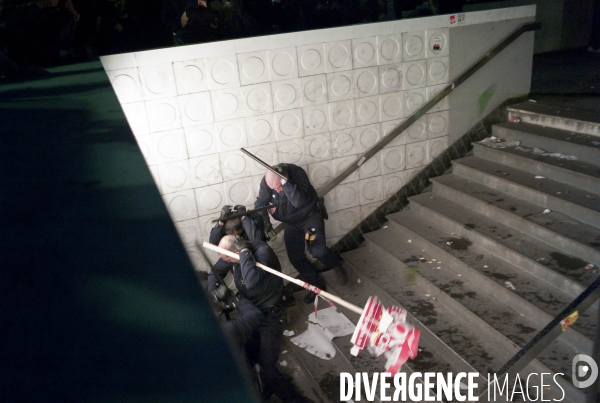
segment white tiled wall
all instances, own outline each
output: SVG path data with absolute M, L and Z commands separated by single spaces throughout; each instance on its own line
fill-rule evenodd
M 138 143 L 188 250 L 193 250 L 195 241 L 207 240 L 213 219 L 225 203 L 253 206 L 263 169 L 239 150 L 243 146 L 272 165 L 281 162 L 295 163 L 306 169 L 315 188 L 320 188 L 441 90 L 449 80 L 450 29 L 446 16 L 416 19 L 204 44 L 105 57 L 102 61 Z M 450 105 L 446 99 L 415 123 L 402 135 L 364 164 L 326 197 L 330 218 L 327 222 L 328 243 L 335 242 L 408 181 L 414 175 L 448 146 Z M 274 245 L 280 253 L 284 248 L 281 234 Z M 201 260 L 194 254 L 198 266 L 204 268 Z

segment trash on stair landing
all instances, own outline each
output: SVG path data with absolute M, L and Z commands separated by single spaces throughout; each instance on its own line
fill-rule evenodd
M 521 122 L 521 118 L 519 117 L 511 117 L 509 120 L 509 122 L 514 123 L 519 123 Z
M 288 361 L 283 360 L 279 362 L 279 365 L 283 367 L 286 367 L 288 365 L 287 362 Z
M 286 330 L 284 330 L 283 334 L 284 336 L 288 336 L 289 337 L 294 336 L 294 331 Z
M 516 291 L 516 289 L 513 284 L 510 281 L 506 281 L 505 284 L 506 287 L 514 291 L 515 289 Z
M 541 175 L 537 175 L 536 174 L 535 179 L 546 179 L 546 177 Z
M 491 136 L 478 142 L 478 143 L 492 148 L 499 149 L 515 147 L 520 145 L 520 141 L 508 141 L 504 139 L 495 136 Z
M 600 146 L 600 141 L 593 141 L 590 143 L 596 146 Z
M 584 268 L 585 270 L 589 270 L 594 269 L 595 265 L 591 263 L 587 264 Z
M 524 152 L 529 152 L 533 151 L 533 148 L 527 147 L 520 145 L 513 148 L 516 150 Z
M 336 350 L 332 343 L 332 338 L 346 336 L 352 334 L 355 329 L 354 324 L 342 313 L 337 311 L 337 307 L 330 307 L 318 311 L 318 317 L 314 311 L 308 317 L 308 330 L 289 340 L 299 347 L 304 349 L 316 356 L 325 360 L 331 360 L 336 354 Z
M 551 210 L 549 209 L 545 209 L 543 212 L 543 214 L 546 214 L 551 212 Z
M 579 315 L 578 311 L 575 311 L 572 313 L 563 320 L 560 322 L 562 330 L 565 331 L 579 319 Z
M 566 155 L 561 153 L 545 153 L 541 155 L 553 157 L 561 159 L 571 160 L 575 160 L 579 159 L 575 156 Z

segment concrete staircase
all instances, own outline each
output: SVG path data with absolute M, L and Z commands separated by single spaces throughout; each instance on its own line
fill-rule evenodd
M 496 372 L 562 310 L 599 276 L 600 254 L 600 122 L 592 115 L 528 102 L 508 108 L 509 121 L 493 127 L 493 135 L 506 141 L 500 142 L 486 141 L 474 145 L 473 155 L 454 161 L 451 173 L 432 179 L 431 191 L 412 197 L 408 209 L 388 216 L 388 223 L 380 230 L 366 234 L 363 246 L 344 254 L 350 279 L 347 286 L 336 285 L 332 273 L 324 273 L 332 292 L 361 307 L 370 295 L 377 295 L 386 306 L 397 305 L 409 310 L 409 321 L 422 330 L 418 358 L 405 364 L 405 371 L 462 372 L 479 372 L 483 375 Z M 557 379 L 566 396 L 563 401 L 583 403 L 586 396 L 571 383 L 571 361 L 578 352 L 591 356 L 598 318 L 597 304 L 584 313 L 580 312 L 580 318 L 521 372 L 522 377 L 532 373 L 563 373 Z M 374 359 L 363 351 L 358 358 L 350 356 L 350 336 L 333 340 L 339 352 L 332 361 L 321 360 L 288 343 L 311 380 L 311 386 L 302 383 L 302 389 L 315 391 L 311 395 L 315 401 L 339 401 L 339 372 L 383 372 L 384 359 Z M 298 333 L 306 329 L 305 320 L 312 307 L 297 305 L 290 313 L 290 327 Z M 544 391 L 544 398 L 561 400 L 562 391 L 551 382 L 551 388 Z M 359 316 L 340 308 L 355 324 Z

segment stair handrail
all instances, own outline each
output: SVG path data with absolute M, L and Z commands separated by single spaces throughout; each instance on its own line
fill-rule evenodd
M 588 308 L 593 305 L 600 296 L 600 276 L 566 307 L 547 325 L 542 329 L 520 350 L 510 359 L 506 363 L 503 367 L 493 374 L 498 381 L 509 375 L 511 380 L 534 359 L 565 331 L 567 330 L 570 324 L 564 322 L 573 314 L 580 311 L 583 312 Z M 488 402 L 487 396 L 490 384 L 479 397 L 479 402 Z M 591 402 L 596 400 L 587 400 Z M 594 395 L 591 399 L 595 399 Z
M 322 197 L 339 184 L 378 152 L 392 141 L 455 89 L 491 60 L 505 48 L 519 37 L 526 32 L 537 30 L 541 29 L 541 24 L 537 22 L 530 22 L 522 25 L 515 30 L 496 46 L 453 81 L 447 85 L 444 89 L 411 115 L 391 132 L 359 157 L 348 167 L 318 190 L 318 196 Z
M 340 173 L 325 184 L 317 191 L 318 197 L 323 197 L 366 162 L 403 132 L 417 120 L 421 117 L 475 73 L 524 33 L 531 31 L 539 30 L 542 25 L 538 22 L 529 22 L 522 25 L 516 29 L 498 44 L 449 84 L 440 92 L 411 115 L 391 132 L 361 155 L 351 164 Z M 279 224 L 274 230 L 277 234 L 283 230 L 283 224 Z

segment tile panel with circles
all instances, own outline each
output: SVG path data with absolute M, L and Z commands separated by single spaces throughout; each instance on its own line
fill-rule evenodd
M 161 190 L 163 194 L 172 193 L 192 189 L 193 185 L 191 180 L 190 165 L 191 160 L 184 160 L 171 163 L 163 164 L 156 166 L 161 186 Z
M 195 230 L 202 239 L 208 238 L 213 219 L 224 204 L 241 204 L 252 208 L 265 169 L 239 150 L 244 147 L 269 164 L 292 163 L 305 168 L 315 189 L 324 186 L 445 87 L 449 79 L 449 30 L 445 28 L 377 35 L 357 38 L 336 36 L 336 40 L 289 46 L 283 41 L 276 42 L 274 49 L 253 47 L 252 51 L 226 54 L 215 52 L 169 63 L 156 59 L 156 64 L 109 71 L 108 75 L 137 141 L 183 240 L 190 238 L 190 231 Z M 324 198 L 331 217 L 327 224 L 329 241 L 339 239 L 400 188 L 448 145 L 449 123 L 449 103 L 447 97 L 361 166 Z M 278 251 L 284 251 L 283 239 L 281 235 Z M 190 251 L 194 249 L 188 240 L 183 242 Z
M 182 95 L 205 91 L 209 90 L 207 77 L 206 64 L 204 59 L 193 59 L 193 60 L 174 62 L 173 67 L 177 89 L 177 94 Z
M 427 119 L 428 137 L 429 139 L 446 136 L 449 134 L 449 111 L 445 111 L 435 112 L 426 114 Z
M 358 69 L 366 67 L 378 66 L 378 50 L 377 37 L 367 37 L 365 38 L 360 38 L 352 39 L 352 52 L 353 68 Z
M 333 160 L 328 160 L 320 162 L 313 163 L 308 165 L 308 169 L 307 173 L 310 181 L 317 190 L 323 186 L 328 182 L 334 177 L 333 172 Z
M 196 194 L 197 190 L 190 189 L 163 195 L 163 200 L 173 221 L 176 222 L 192 219 L 198 217 L 198 209 L 196 203 Z
M 330 192 L 331 196 L 331 205 L 327 207 L 333 212 L 353 207 L 359 206 L 360 204 L 359 181 L 352 182 L 339 185 Z
M 408 144 L 406 146 L 406 167 L 407 169 L 419 167 L 426 165 L 428 160 L 428 155 L 427 140 L 423 141 Z
M 382 161 L 381 159 L 382 151 L 380 151 L 371 158 L 363 163 L 358 170 L 359 178 L 360 180 L 378 176 L 381 176 L 383 171 L 382 166 Z
M 238 68 L 240 83 L 242 86 L 267 82 L 270 81 L 270 76 L 269 65 L 266 51 L 259 51 L 257 52 L 242 53 L 237 55 Z
M 145 100 L 149 100 L 169 97 L 173 97 L 178 95 L 172 63 L 159 65 L 139 67 L 139 71 L 140 79 Z
M 440 153 L 444 151 L 448 146 L 448 136 L 439 137 L 434 139 L 427 140 L 427 146 L 429 162 L 438 157 Z
M 138 68 L 129 68 L 125 69 L 115 70 L 107 72 L 107 75 L 120 104 L 124 104 L 141 101 L 144 99 L 144 95 L 140 81 Z
M 196 188 L 223 182 L 223 174 L 220 160 L 227 154 L 212 154 L 189 159 L 190 180 L 193 187 Z
M 383 185 L 382 176 L 376 176 L 370 178 L 358 180 L 359 189 L 360 205 L 367 204 L 383 201 Z
M 403 171 L 386 174 L 383 175 L 383 196 L 384 200 L 389 198 L 398 191 L 404 186 L 408 183 L 408 171 L 404 170 Z
M 305 163 L 309 164 L 332 159 L 332 152 L 331 133 L 327 132 L 328 133 L 317 134 L 304 137 L 305 149 Z

